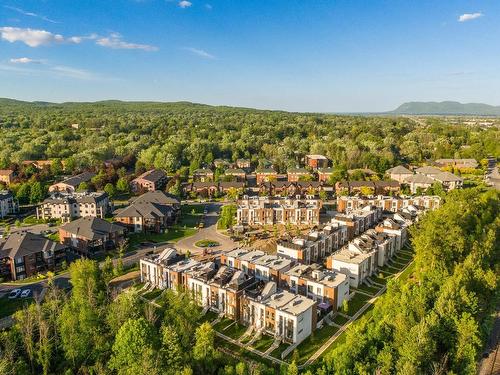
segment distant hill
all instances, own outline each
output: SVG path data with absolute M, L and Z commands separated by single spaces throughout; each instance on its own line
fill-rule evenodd
M 500 106 L 495 106 L 479 103 L 462 103 L 451 101 L 445 101 L 441 102 L 408 102 L 401 105 L 393 111 L 388 113 L 395 114 L 422 115 L 477 115 L 500 116 Z

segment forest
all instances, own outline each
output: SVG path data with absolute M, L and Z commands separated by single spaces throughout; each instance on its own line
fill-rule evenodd
M 0 169 L 27 160 L 54 159 L 61 160 L 69 171 L 99 166 L 106 160 L 115 159 L 126 160 L 135 170 L 154 167 L 163 169 L 169 173 L 192 171 L 204 165 L 210 165 L 215 158 L 231 159 L 249 158 L 256 167 L 269 160 L 281 173 L 289 167 L 296 167 L 304 155 L 310 153 L 325 154 L 337 168 L 369 168 L 380 173 L 400 163 L 421 163 L 431 159 L 453 157 L 482 159 L 489 155 L 500 156 L 500 137 L 498 129 L 449 123 L 439 118 L 428 118 L 425 125 L 406 117 L 358 116 L 295 113 L 227 107 L 218 107 L 189 103 L 108 102 L 52 104 L 48 103 L 34 103 L 0 100 Z

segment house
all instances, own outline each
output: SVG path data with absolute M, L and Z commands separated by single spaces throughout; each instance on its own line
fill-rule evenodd
M 244 193 L 245 187 L 245 182 L 240 182 L 237 181 L 233 182 L 219 182 L 219 192 L 225 194 L 226 194 L 232 190 L 236 191 L 239 195 L 240 194 Z
M 142 174 L 136 178 L 131 181 L 131 188 L 133 192 L 162 190 L 166 186 L 167 180 L 167 176 L 165 172 L 159 169 L 152 169 Z
M 346 275 L 347 276 L 351 287 L 357 288 L 364 282 L 366 278 L 374 274 L 376 267 L 376 250 L 372 249 L 367 249 L 355 243 L 350 243 L 349 246 L 344 248 L 328 257 L 326 264 L 327 268 Z
M 434 179 L 424 174 L 416 174 L 408 176 L 405 180 L 404 183 L 410 187 L 410 190 L 412 194 L 416 193 L 419 188 L 423 191 L 424 191 L 431 187 L 434 183 Z
M 260 168 L 255 171 L 256 175 L 256 183 L 259 184 L 266 182 L 276 181 L 278 176 L 276 171 L 274 169 L 270 168 Z
M 242 314 L 242 322 L 247 325 L 253 326 L 256 331 L 263 332 L 289 343 L 298 344 L 308 337 L 316 329 L 317 317 L 317 303 L 309 298 L 291 293 L 287 291 L 277 292 L 275 282 L 269 282 L 262 288 L 255 290 L 245 291 L 241 304 Z
M 167 247 L 158 254 L 149 254 L 140 259 L 140 277 L 142 283 L 148 283 L 155 288 L 164 289 L 168 287 L 168 283 L 166 279 L 166 275 L 165 268 L 185 259 L 185 256 L 177 253 L 176 249 L 169 247 Z
M 21 280 L 35 275 L 42 272 L 59 270 L 62 264 L 66 259 L 67 246 L 52 241 L 40 235 L 29 232 L 19 231 L 10 235 L 7 239 L 0 243 L 0 276 L 7 279 L 14 280 Z
M 280 282 L 280 287 L 295 294 L 299 294 L 318 302 L 318 308 L 325 312 L 336 311 L 342 306 L 344 300 L 349 300 L 349 281 L 346 275 L 341 273 L 325 269 L 321 266 L 317 264 L 309 265 L 299 264 L 282 274 Z
M 249 170 L 251 167 L 251 161 L 248 159 L 238 159 L 237 158 L 236 163 L 237 168 L 240 168 L 245 170 Z
M 246 173 L 243 169 L 239 168 L 233 169 L 234 168 L 230 168 L 225 170 L 225 176 L 231 177 L 235 179 L 233 180 L 240 182 L 244 182 L 246 179 Z
M 305 163 L 305 165 L 313 169 L 326 168 L 327 168 L 329 162 L 327 157 L 322 155 L 314 154 L 309 154 L 311 155 L 306 155 L 304 159 Z
M 5 190 L 1 190 L 0 193 L 0 218 L 4 218 L 5 216 L 13 214 L 18 212 L 19 208 L 17 200 L 13 196 L 12 192 Z
M 230 165 L 229 161 L 222 159 L 215 159 L 213 162 L 213 164 L 216 169 L 221 168 L 225 168 L 229 166 Z
M 251 198 L 247 197 L 238 201 L 237 216 L 237 224 L 240 225 L 246 224 L 251 225 L 285 224 L 306 225 L 318 225 L 319 223 L 322 204 L 321 200 L 315 198 L 307 195 L 305 199 L 300 198 L 262 197 L 255 197 Z
M 279 283 L 280 277 L 282 273 L 290 269 L 294 262 L 292 260 L 280 257 L 273 255 L 265 255 L 253 261 L 253 264 L 249 264 L 249 269 L 254 269 L 254 275 L 257 280 L 268 281 L 274 281 Z
M 442 199 L 438 196 L 424 196 L 402 197 L 381 196 L 367 197 L 359 197 L 339 196 L 337 199 L 337 210 L 340 212 L 349 212 L 360 209 L 366 206 L 374 206 L 378 207 L 383 211 L 397 212 L 412 205 L 425 208 L 423 209 L 434 209 L 439 208 Z
M 193 181 L 198 182 L 209 182 L 214 181 L 214 174 L 212 170 L 205 168 L 200 168 L 202 169 L 198 169 L 193 172 Z
M 68 222 L 76 218 L 83 217 L 96 217 L 104 219 L 106 215 L 112 211 L 112 205 L 106 192 L 77 192 L 73 193 L 57 192 L 53 192 L 50 198 L 44 200 L 36 209 L 37 219 L 42 219 L 46 220 L 53 219 L 61 219 L 62 222 Z
M 424 167 L 417 168 L 415 171 L 417 174 L 424 175 L 431 178 L 436 175 L 441 173 L 443 172 L 439 169 L 431 166 L 422 166 Z
M 334 174 L 335 170 L 332 168 L 320 168 L 317 170 L 318 176 L 318 181 L 323 182 L 329 182 L 331 176 Z
M 359 209 L 354 210 L 350 210 L 345 214 L 337 214 L 331 221 L 331 223 L 336 223 L 347 227 L 347 239 L 351 240 L 362 233 L 366 230 L 376 225 L 382 218 L 382 209 L 379 207 L 367 205 Z
M 13 170 L 9 169 L 0 169 L 0 183 L 2 183 L 8 186 L 9 185 L 13 182 L 14 176 L 15 174 Z
M 390 234 L 396 235 L 396 248 L 401 249 L 408 240 L 408 225 L 404 222 L 398 222 L 392 218 L 386 218 L 380 223 L 375 227 L 375 231 Z
M 304 168 L 291 168 L 287 170 L 287 180 L 290 182 L 295 182 L 300 181 L 304 178 L 310 177 L 311 176 L 308 170 Z
M 408 177 L 413 175 L 413 172 L 401 165 L 394 167 L 387 170 L 386 170 L 385 174 L 392 180 L 398 181 L 400 183 L 404 183 L 405 179 Z
M 61 243 L 71 248 L 83 256 L 91 256 L 98 252 L 107 250 L 115 247 L 123 240 L 126 233 L 126 228 L 122 225 L 111 223 L 98 217 L 83 217 L 66 224 L 59 228 L 59 237 Z
M 161 233 L 170 225 L 176 221 L 180 213 L 180 202 L 176 197 L 159 190 L 148 192 L 131 200 L 131 204 L 125 208 L 117 211 L 115 215 L 115 220 L 124 225 L 132 232 L 140 233 L 145 232 Z
M 287 258 L 306 265 L 317 262 L 321 262 L 324 258 L 339 248 L 347 242 L 347 226 L 336 223 L 325 225 L 321 230 L 313 230 L 306 236 L 301 236 L 293 238 L 289 240 L 280 240 L 277 244 L 277 254 L 278 256 Z
M 435 159 L 435 164 L 439 167 L 452 167 L 460 169 L 465 168 L 476 169 L 479 165 L 476 159 L 438 159 L 436 161 Z
M 81 183 L 86 183 L 90 182 L 95 175 L 95 173 L 89 172 L 84 172 L 80 174 L 73 176 L 58 183 L 54 184 L 49 187 L 49 192 L 61 192 L 74 193 L 77 189 Z
M 377 195 L 381 195 L 398 194 L 400 191 L 401 186 L 399 182 L 395 180 L 392 180 L 388 181 L 374 181 L 375 193 Z
M 31 165 L 37 169 L 40 170 L 44 169 L 48 169 L 52 166 L 53 162 L 52 160 L 26 160 L 22 162 L 23 167 L 24 166 L 28 166 Z
M 443 188 L 447 191 L 455 189 L 460 188 L 463 186 L 463 179 L 449 172 L 444 172 L 437 174 L 432 177 L 434 180 L 442 184 Z

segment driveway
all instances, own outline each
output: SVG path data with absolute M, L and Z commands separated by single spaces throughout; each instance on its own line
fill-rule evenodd
M 178 241 L 175 245 L 176 248 L 185 252 L 185 251 L 189 250 L 190 253 L 194 255 L 198 255 L 203 253 L 203 249 L 196 247 L 195 243 L 201 240 L 207 239 L 216 241 L 220 243 L 220 245 L 215 247 L 209 248 L 218 251 L 224 251 L 231 250 L 239 246 L 239 244 L 228 237 L 218 232 L 216 228 L 219 216 L 218 213 L 223 204 L 220 203 L 207 203 L 207 208 L 208 212 L 204 219 L 204 228 L 199 229 L 196 234 Z
M 52 230 L 57 231 L 58 227 L 54 226 L 50 227 L 46 224 L 38 224 L 34 225 L 17 227 L 15 225 L 11 225 L 10 230 L 11 234 L 20 231 L 28 231 L 37 234 L 39 234 L 43 231 L 48 230 Z M 4 227 L 0 227 L 0 234 L 3 234 L 4 231 Z

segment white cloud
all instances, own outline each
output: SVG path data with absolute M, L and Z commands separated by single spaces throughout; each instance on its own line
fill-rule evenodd
M 7 27 L 0 27 L 0 38 L 11 43 L 17 42 L 21 42 L 31 47 L 36 47 L 58 43 L 80 43 L 81 40 L 78 40 L 73 37 L 66 39 L 61 34 L 55 34 L 45 30 L 27 28 Z
M 193 54 L 198 56 L 202 58 L 209 59 L 215 59 L 217 58 L 213 55 L 201 49 L 194 48 L 190 47 L 184 47 L 183 49 L 192 53 Z
M 475 12 L 477 13 L 466 13 L 459 16 L 458 21 L 460 22 L 464 22 L 472 20 L 479 18 L 483 16 L 483 13 L 479 12 Z
M 42 62 L 41 60 L 37 60 L 26 57 L 23 57 L 19 58 L 11 58 L 9 61 L 10 63 L 15 64 L 41 64 Z
M 192 3 L 191 2 L 186 0 L 183 0 L 178 3 L 178 5 L 179 7 L 184 8 L 188 8 L 192 6 Z
M 37 14 L 33 12 L 26 11 L 20 8 L 15 7 L 6 5 L 5 4 L 4 8 L 12 10 L 24 15 L 27 16 L 38 18 L 51 23 L 60 23 L 45 16 Z
M 142 44 L 130 43 L 122 40 L 122 36 L 118 33 L 114 33 L 107 37 L 97 37 L 96 44 L 105 47 L 113 49 L 138 49 L 146 51 L 157 51 L 158 47 L 150 45 Z

